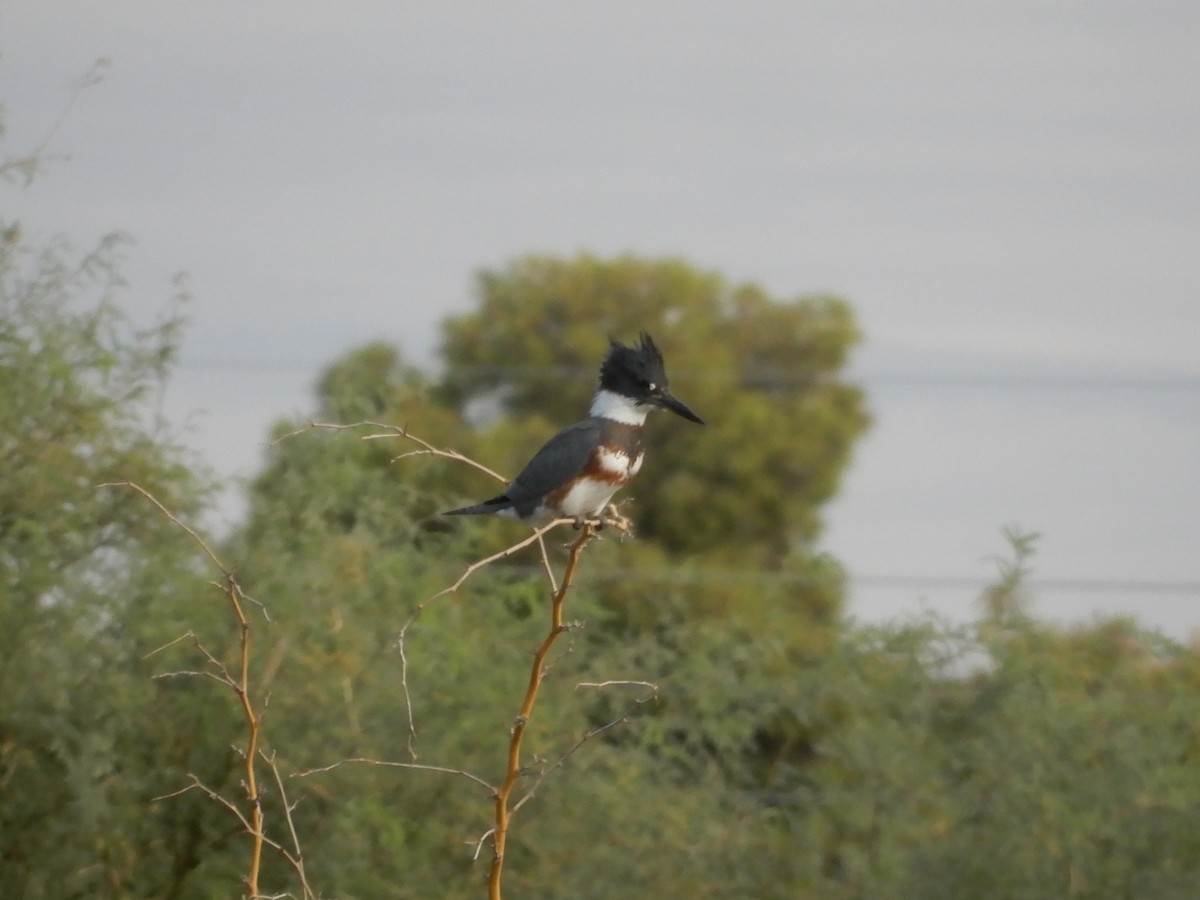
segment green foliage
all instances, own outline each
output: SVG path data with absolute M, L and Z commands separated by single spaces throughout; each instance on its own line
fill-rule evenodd
M 445 378 L 432 382 L 385 345 L 367 346 L 332 365 L 318 381 L 316 420 L 394 422 L 513 473 L 540 439 L 585 408 L 606 332 L 624 338 L 645 327 L 661 340 L 677 391 L 713 422 L 701 432 L 658 421 L 633 509 L 642 536 L 591 545 L 567 607 L 574 626 L 561 637 L 529 731 L 521 789 L 537 788 L 518 812 L 508 846 L 506 894 L 526 898 L 638 896 L 838 900 L 983 897 L 1192 898 L 1200 871 L 1200 655 L 1119 620 L 1063 631 L 1030 618 L 1026 582 L 1035 540 L 1014 531 L 979 624 L 954 628 L 934 619 L 876 629 L 840 622 L 841 567 L 815 550 L 820 514 L 865 423 L 862 396 L 837 376 L 857 333 L 846 305 L 829 297 L 780 302 L 679 262 L 529 259 L 481 277 L 481 310 L 447 323 Z M 196 779 L 237 805 L 246 803 L 238 751 L 247 736 L 238 698 L 209 674 L 238 666 L 238 627 L 197 543 L 137 493 L 96 484 L 134 480 L 187 520 L 203 508 L 206 483 L 151 412 L 178 342 L 179 317 L 139 330 L 119 313 L 121 240 L 77 258 L 64 243 L 28 247 L 15 223 L 0 223 L 0 711 L 0 896 L 30 898 L 224 898 L 240 894 L 250 843 L 230 811 L 198 790 L 173 795 Z M 548 591 L 530 557 L 480 572 L 461 593 L 429 603 L 397 652 L 396 633 L 417 605 L 515 532 L 503 522 L 449 524 L 435 512 L 495 485 L 398 437 L 360 441 L 363 430 L 307 430 L 281 423 L 266 466 L 251 486 L 248 521 L 219 550 L 271 616 L 251 608 L 250 700 L 263 716 L 261 745 L 281 771 L 313 887 L 336 898 L 472 898 L 482 896 L 492 798 L 477 781 L 449 772 L 350 763 L 301 775 L 354 757 L 427 763 L 497 782 L 533 645 L 544 635 Z M 295 873 L 269 849 L 261 881 L 271 895 L 299 895 Z M 267 777 L 262 799 L 269 838 L 289 842 L 280 789 Z
M 219 736 L 230 729 L 219 719 L 199 727 L 216 741 L 187 740 L 213 711 L 204 701 L 180 697 L 161 715 L 162 686 L 150 680 L 153 669 L 140 658 L 156 646 L 206 622 L 192 548 L 158 512 L 128 491 L 97 487 L 105 481 L 136 480 L 184 515 L 201 507 L 204 486 L 152 412 L 179 335 L 177 315 L 149 329 L 137 329 L 114 304 L 123 241 L 107 238 L 93 251 L 78 257 L 62 242 L 32 248 L 10 227 L 0 253 L 0 493 L 0 895 L 16 897 L 126 896 L 135 884 L 164 886 L 174 875 L 157 847 L 194 828 L 201 839 L 209 811 L 189 804 L 147 813 L 149 797 L 174 788 L 180 768 L 221 769 L 227 755 Z
M 727 606 L 730 585 L 714 584 L 704 557 L 673 561 L 661 544 L 605 540 L 589 548 L 568 615 L 583 624 L 565 635 L 531 725 L 525 786 L 548 774 L 515 820 L 505 886 L 511 896 L 614 898 L 647 894 L 735 898 L 1190 897 L 1200 873 L 1198 743 L 1200 657 L 1120 620 L 1066 631 L 1037 624 L 1026 611 L 1032 538 L 1015 533 L 978 625 L 954 628 L 932 619 L 894 627 L 804 629 L 805 611 L 841 583 L 835 562 L 793 555 L 782 568 L 727 578 L 747 602 Z M 93 477 L 127 477 L 147 484 L 187 513 L 203 495 L 170 442 L 152 439 L 154 423 L 105 392 L 114 385 L 154 390 L 161 334 L 84 328 L 70 303 L 51 316 L 42 305 L 6 317 L 6 383 L 21 385 L 7 405 L 10 460 L 24 460 L 6 509 L 20 510 L 21 544 L 6 542 L 0 697 L 0 893 L 25 897 L 229 897 L 246 872 L 247 843 L 228 811 L 198 792 L 152 801 L 186 785 L 189 772 L 235 802 L 242 797 L 235 747 L 245 740 L 236 698 L 208 678 L 152 676 L 205 665 L 190 640 L 145 655 L 187 631 L 232 666 L 237 629 L 192 542 L 148 504 L 90 488 Z M 453 529 L 437 518 L 463 470 L 431 456 L 394 459 L 412 446 L 398 438 L 364 441 L 356 431 L 310 431 L 278 441 L 252 491 L 251 517 L 221 550 L 272 616 L 251 619 L 253 697 L 265 712 L 262 741 L 284 775 L 311 882 L 326 897 L 478 898 L 484 865 L 472 857 L 492 815 L 488 791 L 460 775 L 354 764 L 296 778 L 293 773 L 355 757 L 407 761 L 408 718 L 395 632 L 411 611 L 489 546 L 485 529 Z M 496 780 L 532 648 L 545 629 L 546 586 L 526 569 L 495 567 L 426 609 L 405 641 L 419 761 Z M 426 435 L 448 444 L 464 425 L 431 385 L 385 348 L 370 348 L 329 370 L 320 383 L 318 419 L 358 415 L 430 425 Z M 269 852 L 262 882 L 269 891 L 297 891 L 293 873 Z M 277 790 L 265 794 L 268 834 L 287 837 Z M 635 704 L 645 687 L 578 688 L 579 683 L 655 681 L 657 699 Z M 55 402 L 29 394 L 50 384 Z M 618 723 L 576 746 L 588 730 Z M 106 353 L 87 344 L 107 333 Z M 39 453 L 50 435 L 63 448 Z
M 148 331 L 134 331 L 111 300 L 120 281 L 115 269 L 123 242 L 114 236 L 77 261 L 61 243 L 37 250 L 17 240 L 0 242 L 0 460 L 7 475 L 0 487 L 0 567 L 9 590 L 20 588 L 22 605 L 31 605 L 51 588 L 62 565 L 129 542 L 143 516 L 130 496 L 92 490 L 100 482 L 137 474 L 153 486 L 168 486 L 186 473 L 179 458 L 161 452 L 160 422 L 146 421 L 148 395 L 161 385 L 180 325 L 177 316 Z M 46 523 L 71 515 L 103 525 L 95 530 L 49 530 Z M 164 500 L 183 502 L 169 492 Z
M 637 546 L 607 541 L 590 548 L 569 612 L 583 623 L 556 661 L 533 723 L 529 780 L 550 769 L 550 777 L 518 817 L 509 847 L 507 890 L 522 897 L 624 897 L 632 891 L 668 896 L 874 898 L 990 896 L 1187 897 L 1200 866 L 1192 809 L 1197 795 L 1194 689 L 1200 668 L 1195 654 L 1119 622 L 1067 632 L 1037 625 L 1022 610 L 1033 539 L 1012 532 L 1013 558 L 1003 560 L 979 625 L 957 629 L 933 620 L 887 628 L 844 627 L 807 643 L 797 636 L 797 596 L 838 573 L 822 560 L 787 579 L 761 577 L 739 585 L 761 599 L 733 610 L 712 599 L 703 568 L 619 573 L 609 565 Z M 425 480 L 441 460 L 366 461 L 378 443 L 343 434 L 302 435 L 279 444 L 256 490 L 260 502 L 302 507 L 326 477 L 358 500 L 360 515 L 309 519 L 286 568 L 276 563 L 277 548 L 246 540 L 245 570 L 259 596 L 271 596 L 277 620 L 316 623 L 291 633 L 292 688 L 273 687 L 274 736 L 295 768 L 355 755 L 404 760 L 407 741 L 393 635 L 410 608 L 455 576 L 449 560 L 481 553 L 470 530 L 460 535 L 412 512 L 404 482 Z M 483 864 L 470 862 L 471 844 L 488 828 L 489 799 L 478 786 L 451 774 L 346 767 L 298 784 L 310 846 L 340 848 L 311 860 L 315 882 L 340 896 L 479 897 Z M 531 648 L 544 627 L 545 593 L 535 576 L 518 569 L 481 574 L 460 597 L 442 599 L 427 609 L 406 644 L 420 760 L 495 778 Z M 658 699 L 631 708 L 630 688 L 580 689 L 577 683 L 620 680 L 655 681 Z M 586 731 L 620 720 L 560 764 L 563 753 Z M 272 475 L 295 472 L 294 491 L 276 492 Z M 256 514 L 280 522 L 280 511 L 263 504 Z M 690 605 L 711 603 L 714 611 L 696 616 Z

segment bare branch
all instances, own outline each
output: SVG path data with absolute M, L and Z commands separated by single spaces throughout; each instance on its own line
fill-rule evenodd
M 629 680 L 609 680 L 602 682 L 580 682 L 576 684 L 576 689 L 581 688 L 594 688 L 601 689 L 609 687 L 624 686 L 633 686 L 646 688 L 651 691 L 651 696 L 640 699 L 638 703 L 642 703 L 657 699 L 658 692 L 658 688 L 656 684 L 652 682 Z
M 377 429 L 374 433 L 360 436 L 360 440 L 375 440 L 387 438 L 399 438 L 408 440 L 419 445 L 421 449 L 407 452 L 393 458 L 393 462 L 412 456 L 430 455 L 464 463 L 507 485 L 508 479 L 481 463 L 456 451 L 437 447 L 430 443 L 412 434 L 403 426 L 367 420 L 349 424 L 315 422 L 310 420 L 306 426 L 280 436 L 270 443 L 274 445 L 312 430 L 323 430 L 342 431 L 369 428 Z
M 509 556 L 536 541 L 541 542 L 544 534 L 559 525 L 572 521 L 568 519 L 557 519 L 534 531 L 532 535 L 490 556 L 470 564 L 452 585 L 428 597 L 415 606 L 399 631 L 395 642 L 400 654 L 401 662 L 401 687 L 403 692 L 408 725 L 407 749 L 412 759 L 416 759 L 415 745 L 416 731 L 412 700 L 408 680 L 409 665 L 406 647 L 406 639 L 408 631 L 429 604 L 440 598 L 457 592 L 470 576 L 480 569 L 492 563 Z
M 328 772 L 347 764 L 359 764 L 408 769 L 460 776 L 469 780 L 481 786 L 491 794 L 495 794 L 496 788 L 484 779 L 462 769 L 406 762 L 379 760 L 367 758 L 349 758 L 326 766 L 293 773 L 292 777 L 301 778 Z
M 49 128 L 33 150 L 24 155 L 0 160 L 0 178 L 7 179 L 13 174 L 22 176 L 26 186 L 30 185 L 36 177 L 42 160 L 53 157 L 48 155 L 49 147 L 68 118 L 80 95 L 89 88 L 103 81 L 112 62 L 105 56 L 96 60 L 84 75 L 79 78 L 72 84 L 67 99 Z
M 152 657 L 178 643 L 190 638 L 194 641 L 196 638 L 195 633 L 190 630 L 156 649 L 145 654 L 142 658 L 143 661 Z
M 538 542 L 540 554 L 544 569 L 551 587 L 552 592 L 557 593 L 558 589 L 558 585 L 550 562 L 547 548 L 543 536 L 539 535 Z
M 186 532 L 202 549 L 218 569 L 227 576 L 229 574 L 227 569 L 205 541 L 198 534 L 194 529 L 181 521 L 152 494 L 146 489 L 131 481 L 124 481 L 120 482 L 107 482 L 96 485 L 97 488 L 118 487 L 131 489 L 139 493 L 159 509 L 168 520 Z
M 527 802 L 532 799 L 544 780 L 553 772 L 562 767 L 577 750 L 590 740 L 619 725 L 628 723 L 629 717 L 640 705 L 657 699 L 658 686 L 650 682 L 638 681 L 608 681 L 599 683 L 578 683 L 575 688 L 588 687 L 602 688 L 610 686 L 637 686 L 650 689 L 650 695 L 638 698 L 618 717 L 604 724 L 589 730 L 570 746 L 556 761 L 541 772 L 518 802 L 511 807 L 514 814 Z
M 191 783 L 177 791 L 152 798 L 152 802 L 173 798 L 192 790 L 199 790 L 205 794 L 212 800 L 219 803 L 233 813 L 246 830 L 250 830 L 252 826 L 239 809 L 215 790 L 205 785 L 194 773 L 187 773 Z
M 494 828 L 490 828 L 480 836 L 474 843 L 475 849 L 472 855 L 472 860 L 477 860 L 481 852 L 483 846 L 487 839 L 495 833 Z
M 537 541 L 541 541 L 543 536 L 552 529 L 561 525 L 570 523 L 574 520 L 562 518 L 556 519 L 537 529 L 528 537 L 488 557 L 479 560 L 469 565 L 454 583 L 429 597 L 420 604 L 405 625 L 409 624 L 424 607 L 431 602 L 446 595 L 456 593 L 459 589 L 475 572 L 484 567 L 507 557 Z
M 151 680 L 163 680 L 184 677 L 202 677 L 211 679 L 225 686 L 229 686 L 230 682 L 227 677 L 223 677 L 212 672 L 200 670 L 180 670 L 176 671 L 157 673 L 151 676 Z
M 201 786 L 198 780 L 195 776 L 189 773 L 189 777 L 194 780 L 191 783 L 180 789 L 163 795 L 160 795 L 150 798 L 150 802 L 156 802 L 177 797 L 182 795 Z
M 245 883 L 251 897 L 259 896 L 259 882 L 264 844 L 283 852 L 283 847 L 264 834 L 264 814 L 256 767 L 261 727 L 261 716 L 255 709 L 251 698 L 250 683 L 251 646 L 249 621 L 245 614 L 245 604 L 252 601 L 244 595 L 233 574 L 194 529 L 184 523 L 150 492 L 133 481 L 103 483 L 97 487 L 123 487 L 139 493 L 161 511 L 169 521 L 187 533 L 222 573 L 223 579 L 217 586 L 226 597 L 237 621 L 239 632 L 239 665 L 237 677 L 200 642 L 193 632 L 189 632 L 194 645 L 216 671 L 203 673 L 226 685 L 237 697 L 247 724 L 246 747 L 240 752 L 243 759 L 244 771 L 243 785 L 249 809 L 249 818 L 235 805 L 191 776 L 194 785 L 231 811 L 251 838 L 251 851 Z
M 269 757 L 260 750 L 260 756 L 268 765 L 276 783 L 293 847 L 292 853 L 280 846 L 281 853 L 293 867 L 300 882 L 305 900 L 313 899 L 317 896 L 308 883 L 303 860 L 303 855 L 298 834 L 292 814 L 296 804 L 289 803 L 286 790 L 273 752 Z

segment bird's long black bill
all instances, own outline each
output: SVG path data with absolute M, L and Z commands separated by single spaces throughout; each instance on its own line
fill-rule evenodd
M 665 392 L 656 398 L 658 403 L 664 408 L 669 410 L 684 418 L 699 424 L 706 424 L 703 419 L 699 416 L 686 405 L 673 396 Z

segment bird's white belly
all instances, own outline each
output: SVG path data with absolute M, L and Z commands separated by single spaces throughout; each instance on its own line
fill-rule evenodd
M 559 505 L 559 510 L 563 516 L 575 518 L 591 518 L 599 515 L 615 493 L 619 486 L 610 482 L 583 478 L 571 487 L 563 497 Z

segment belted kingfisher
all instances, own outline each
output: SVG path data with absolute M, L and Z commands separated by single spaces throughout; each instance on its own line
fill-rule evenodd
M 610 338 L 611 346 L 600 368 L 599 385 L 591 406 L 589 417 L 560 431 L 539 450 L 503 493 L 482 503 L 448 511 L 443 515 L 473 515 L 494 514 L 533 523 L 547 522 L 556 517 L 573 518 L 580 525 L 584 520 L 599 518 L 615 492 L 634 478 L 643 463 L 643 426 L 648 412 L 655 407 L 665 408 L 696 423 L 705 424 L 697 414 L 669 393 L 663 358 L 650 335 L 642 331 L 637 345 L 627 347 Z

